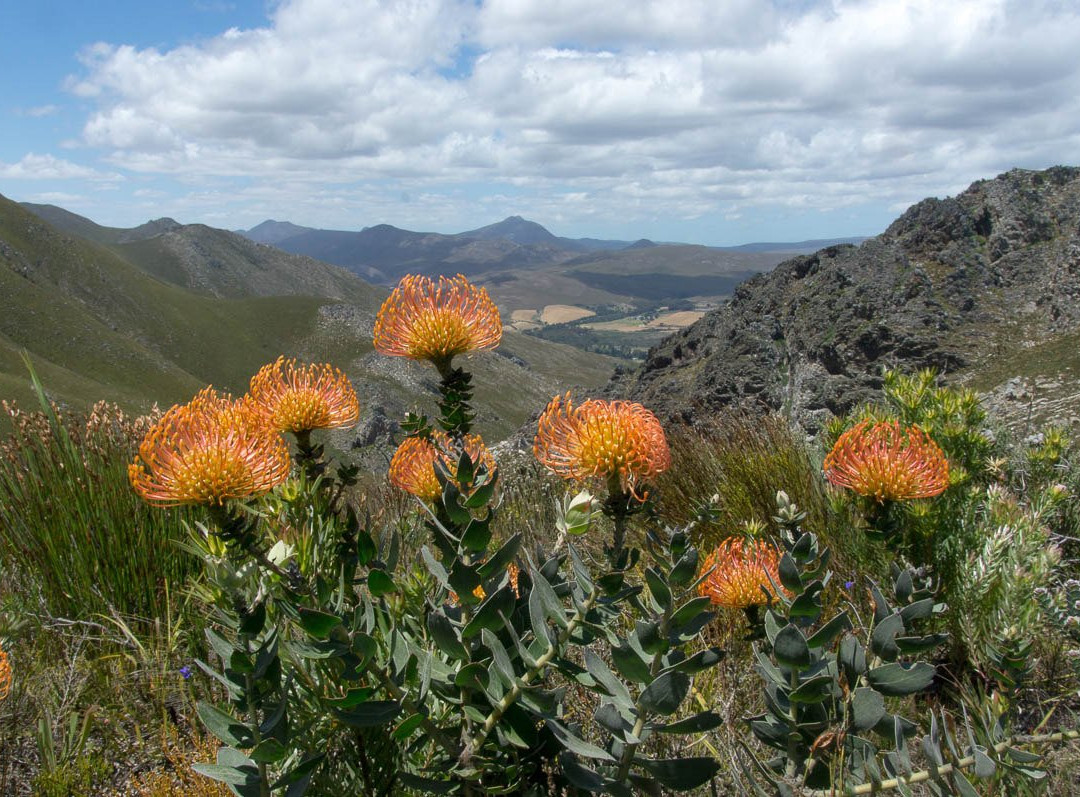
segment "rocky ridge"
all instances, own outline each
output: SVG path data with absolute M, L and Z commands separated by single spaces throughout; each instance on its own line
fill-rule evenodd
M 644 402 L 668 420 L 692 421 L 723 406 L 740 405 L 784 411 L 809 431 L 817 428 L 829 417 L 877 395 L 883 368 L 937 368 L 951 381 L 967 381 L 990 392 L 1016 377 L 1062 386 L 1073 368 L 1053 342 L 1080 330 L 1080 168 L 1056 167 L 1043 171 L 1014 170 L 990 180 L 978 181 L 954 198 L 924 200 L 911 207 L 882 234 L 857 246 L 831 246 L 808 256 L 795 257 L 739 286 L 730 303 L 654 347 L 640 370 L 616 374 L 607 392 Z M 1044 402 L 1066 421 L 1080 412 L 1066 397 Z

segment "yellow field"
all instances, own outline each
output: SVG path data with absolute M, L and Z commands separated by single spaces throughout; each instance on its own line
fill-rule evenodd
M 637 332 L 648 329 L 655 330 L 676 330 L 691 325 L 705 315 L 705 311 L 676 311 L 662 314 L 647 323 L 634 316 L 616 320 L 582 325 L 587 328 L 599 331 L 607 331 L 627 333 Z
M 545 306 L 541 314 L 541 321 L 546 324 L 556 324 L 565 323 L 589 317 L 595 315 L 594 312 L 577 306 L 560 304 L 551 304 Z

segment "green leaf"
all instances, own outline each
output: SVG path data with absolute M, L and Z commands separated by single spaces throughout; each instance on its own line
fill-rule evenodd
M 621 707 L 631 707 L 634 702 L 626 687 L 614 674 L 603 660 L 589 648 L 584 649 L 584 663 L 588 672 L 595 680 L 616 702 Z
M 348 710 L 338 710 L 334 712 L 336 717 L 351 727 L 358 728 L 368 728 L 388 724 L 393 721 L 400 711 L 401 705 L 396 701 L 385 700 L 381 701 L 368 701 Z
M 458 792 L 460 784 L 452 781 L 437 780 L 420 776 L 403 771 L 397 771 L 396 778 L 402 786 L 408 787 L 418 792 L 429 794 L 452 794 Z
M 441 652 L 453 659 L 460 661 L 467 661 L 469 657 L 467 650 L 460 640 L 453 625 L 442 609 L 438 608 L 428 613 L 426 623 L 428 631 Z
M 348 690 L 344 696 L 337 698 L 326 698 L 327 705 L 339 709 L 350 709 L 360 704 L 368 701 L 374 691 L 371 687 L 356 687 Z
M 720 769 L 720 763 L 712 757 L 686 757 L 673 759 L 642 760 L 641 764 L 650 774 L 665 787 L 677 791 L 686 791 L 700 787 L 714 777 Z
M 641 649 L 646 653 L 652 655 L 663 651 L 668 647 L 667 640 L 659 636 L 659 627 L 658 623 L 651 621 L 645 621 L 637 620 L 635 623 L 635 630 L 634 634 Z
M 505 648 L 501 642 L 491 631 L 484 629 L 481 634 L 482 643 L 492 652 L 492 662 L 497 673 L 502 676 L 505 687 L 509 689 L 516 683 L 517 679 L 511 660 Z
M 234 767 L 217 764 L 201 763 L 193 763 L 191 766 L 192 770 L 213 780 L 239 786 L 258 786 L 259 782 L 258 772 L 253 767 L 251 771 Z
M 1041 755 L 1022 750 L 1012 747 L 1008 747 L 1005 752 L 1011 760 L 1019 764 L 1027 764 L 1036 763 L 1042 760 L 1043 756 Z
M 792 703 L 819 703 L 832 694 L 834 680 L 831 675 L 826 674 L 813 677 L 802 683 L 790 693 L 789 698 Z
M 894 583 L 894 594 L 898 602 L 902 604 L 906 604 L 912 595 L 913 589 L 913 581 L 910 569 L 904 569 L 897 578 Z
M 377 554 L 377 548 L 373 538 L 368 530 L 364 529 L 357 535 L 357 552 L 358 562 L 360 566 L 366 566 L 374 559 Z
M 993 776 L 996 771 L 996 766 L 994 762 L 986 753 L 984 748 L 976 747 L 972 752 L 975 762 L 973 771 L 976 777 L 985 779 Z
M 846 609 L 819 628 L 806 642 L 811 649 L 827 648 L 839 634 L 852 628 L 852 624 Z
M 304 778 L 310 776 L 324 759 L 327 754 L 324 753 L 306 755 L 293 769 L 282 775 L 272 786 L 272 791 L 287 785 L 299 782 Z M 219 751 L 219 762 L 221 753 Z
M 918 637 L 896 637 L 894 641 L 900 652 L 911 655 L 925 653 L 937 647 L 948 638 L 948 634 L 944 633 L 937 633 Z
M 871 685 L 881 693 L 888 696 L 902 696 L 920 692 L 928 688 L 932 683 L 936 674 L 936 669 L 930 664 L 923 662 L 919 662 L 909 665 L 894 662 L 868 670 L 867 678 Z
M 904 629 L 904 624 L 900 615 L 894 613 L 886 617 L 875 625 L 870 638 L 870 647 L 880 658 L 888 662 L 895 661 L 899 654 L 899 650 L 895 643 L 895 638 L 898 633 L 902 633 Z
M 791 555 L 785 552 L 779 561 L 778 572 L 782 586 L 790 592 L 797 595 L 802 592 L 803 584 L 799 573 L 799 569 Z
M 435 559 L 431 551 L 426 545 L 421 548 L 421 559 L 428 570 L 435 578 L 438 583 L 445 589 L 450 590 L 451 588 L 448 575 L 446 570 L 442 563 Z
M 683 673 L 676 671 L 668 671 L 656 677 L 639 696 L 639 705 L 647 711 L 664 715 L 669 715 L 677 711 L 690 688 L 690 678 Z
M 283 759 L 288 751 L 281 743 L 271 737 L 260 742 L 249 754 L 251 759 L 258 763 L 275 763 Z
M 205 635 L 211 647 L 214 651 L 224 662 L 228 662 L 233 652 L 238 649 L 223 637 L 212 629 L 208 628 L 205 631 Z
M 866 668 L 866 659 L 865 650 L 857 638 L 850 634 L 845 634 L 841 641 L 838 657 L 839 663 L 843 666 L 848 685 L 856 684 L 862 676 Z
M 935 604 L 934 598 L 927 598 L 913 602 L 900 610 L 900 614 L 905 624 L 909 624 L 917 620 L 924 619 L 931 616 L 933 612 Z
M 698 617 L 698 615 L 708 610 L 711 605 L 711 599 L 707 597 L 697 597 L 687 602 L 678 608 L 672 615 L 670 620 L 670 624 L 673 628 L 681 626 Z
M 368 587 L 373 597 L 380 597 L 395 591 L 396 587 L 390 574 L 381 569 L 371 569 L 368 574 Z
M 567 750 L 578 755 L 599 760 L 611 762 L 615 760 L 609 753 L 593 744 L 581 739 L 559 723 L 553 720 L 549 719 L 545 721 L 547 726 L 562 746 Z
M 692 548 L 686 551 L 670 571 L 668 579 L 671 584 L 678 586 L 684 586 L 695 578 L 698 570 L 699 555 L 696 549 Z
M 457 463 L 456 478 L 458 484 L 467 485 L 472 482 L 475 474 L 473 462 L 467 451 L 462 450 Z
M 300 607 L 299 612 L 300 625 L 309 635 L 317 639 L 326 639 L 332 630 L 342 623 L 342 617 L 306 607 Z
M 252 636 L 259 634 L 265 625 L 266 615 L 265 601 L 260 601 L 241 615 L 239 629 L 240 633 Z
M 794 624 L 789 624 L 779 631 L 774 642 L 774 655 L 781 664 L 791 668 L 804 668 L 809 666 L 812 660 L 810 649 L 801 631 Z
M 577 788 L 593 793 L 602 792 L 604 788 L 604 778 L 596 772 L 582 765 L 569 753 L 562 753 L 559 757 L 560 766 L 568 781 Z
M 961 797 L 979 797 L 978 793 L 964 775 L 958 770 L 952 771 L 952 781 L 957 793 Z
M 454 682 L 459 688 L 468 689 L 482 692 L 486 690 L 490 680 L 490 675 L 487 668 L 483 664 L 474 662 L 462 667 L 454 677 Z
M 674 669 L 684 673 L 692 675 L 708 669 L 714 666 L 724 659 L 727 651 L 717 647 L 712 647 L 697 652 L 692 656 L 673 665 L 668 669 Z
M 406 739 L 410 736 L 422 725 L 424 717 L 418 713 L 413 713 L 396 726 L 391 735 L 396 741 L 402 741 Z
M 722 717 L 712 712 L 706 711 L 691 716 L 665 725 L 658 725 L 653 728 L 657 731 L 664 733 L 675 733 L 679 734 L 702 733 L 721 727 L 725 721 Z
M 464 504 L 468 509 L 479 509 L 488 504 L 491 500 L 497 484 L 497 480 L 493 472 L 490 480 L 481 485 L 475 487 L 467 498 L 465 499 Z
M 253 734 L 247 726 L 228 714 L 205 701 L 200 701 L 197 705 L 197 713 L 204 724 L 213 735 L 230 747 L 241 748 L 251 747 L 254 742 Z
M 854 690 L 852 700 L 852 708 L 853 724 L 856 730 L 863 731 L 868 730 L 876 726 L 885 713 L 884 699 L 881 694 L 869 687 L 859 687 Z
M 481 552 L 485 550 L 490 542 L 492 537 L 489 520 L 484 519 L 472 518 L 469 522 L 462 535 L 462 545 L 471 552 Z
M 562 628 L 568 627 L 568 621 L 565 615 L 565 611 L 562 603 L 547 580 L 539 571 L 533 570 L 530 575 L 534 585 L 529 599 L 532 600 L 534 595 L 539 602 L 545 616 L 552 620 Z
M 509 617 L 513 610 L 516 599 L 508 584 L 485 599 L 477 610 L 473 618 L 463 629 L 461 634 L 463 639 L 470 639 L 480 634 L 482 630 L 499 631 L 504 627 L 504 617 Z
M 620 645 L 611 649 L 612 660 L 616 668 L 623 678 L 638 683 L 649 683 L 652 679 L 649 662 L 647 662 L 625 642 Z
M 645 579 L 651 595 L 656 602 L 661 612 L 665 612 L 670 607 L 672 598 L 670 589 L 665 582 L 661 574 L 654 567 L 648 567 L 645 571 Z

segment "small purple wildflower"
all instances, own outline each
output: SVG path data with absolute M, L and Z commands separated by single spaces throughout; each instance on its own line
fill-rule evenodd
M 191 668 L 185 665 L 180 668 L 179 672 L 185 680 L 189 679 L 192 673 Z
M 851 580 L 844 582 L 844 587 L 849 590 L 853 587 L 855 582 Z

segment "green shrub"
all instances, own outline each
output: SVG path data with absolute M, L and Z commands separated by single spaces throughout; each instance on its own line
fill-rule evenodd
M 64 414 L 45 403 L 42 411 L 29 413 L 4 402 L 14 431 L 0 446 L 0 562 L 8 579 L 17 580 L 24 591 L 40 597 L 47 612 L 55 617 L 81 618 L 110 613 L 147 618 L 166 616 L 166 585 L 177 590 L 197 565 L 197 560 L 178 546 L 185 536 L 184 525 L 192 515 L 188 511 L 168 512 L 145 505 L 131 490 L 127 470 L 150 419 L 130 418 L 115 406 L 99 402 L 88 415 Z

